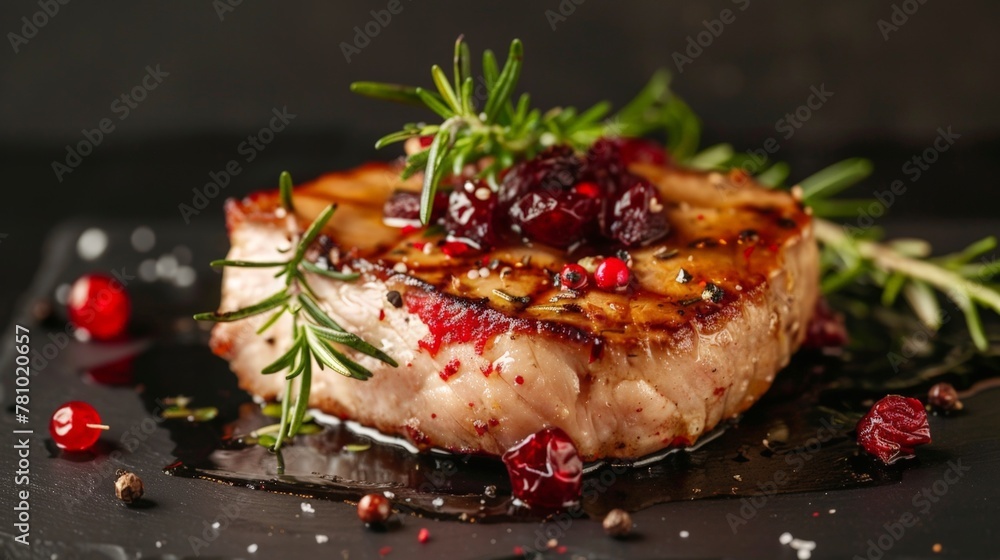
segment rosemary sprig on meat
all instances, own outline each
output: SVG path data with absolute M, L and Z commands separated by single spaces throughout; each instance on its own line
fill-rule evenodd
M 610 102 L 600 102 L 583 111 L 570 107 L 556 107 L 544 112 L 532 107 L 527 93 L 514 97 L 523 61 L 523 45 L 517 38 L 511 43 L 506 61 L 501 70 L 492 51 L 486 50 L 482 58 L 482 80 L 486 93 L 477 95 L 468 46 L 460 36 L 455 45 L 452 80 L 437 64 L 431 69 L 435 90 L 387 83 L 357 82 L 350 85 L 353 92 L 379 99 L 414 104 L 430 110 L 444 120 L 440 124 L 408 123 L 401 129 L 377 140 L 376 148 L 417 137 L 433 138 L 426 148 L 409 156 L 402 175 L 404 179 L 422 170 L 423 182 L 420 219 L 425 225 L 429 223 L 435 194 L 442 179 L 449 174 L 460 175 L 467 165 L 482 162 L 482 169 L 476 173 L 496 189 L 498 174 L 518 161 L 532 157 L 548 146 L 565 144 L 583 151 L 600 137 L 613 136 L 639 137 L 661 127 L 670 131 L 668 147 L 675 157 L 687 157 L 698 144 L 698 126 L 690 127 L 692 114 L 686 104 L 669 90 L 670 74 L 664 71 L 657 72 L 633 100 L 612 115 Z
M 356 280 L 360 275 L 327 269 L 305 259 L 308 251 L 336 211 L 336 205 L 332 204 L 325 208 L 300 237 L 289 260 L 269 262 L 220 260 L 211 262 L 213 267 L 266 268 L 278 268 L 275 278 L 284 278 L 284 288 L 254 305 L 225 313 L 213 312 L 198 314 L 194 318 L 201 321 L 228 322 L 236 321 L 270 312 L 270 317 L 257 329 L 257 334 L 262 334 L 272 327 L 285 314 L 291 315 L 293 340 L 286 352 L 262 370 L 262 374 L 285 372 L 286 385 L 282 400 L 282 410 L 273 449 L 277 453 L 286 439 L 295 436 L 300 430 L 306 417 L 314 362 L 321 369 L 328 368 L 344 376 L 364 381 L 373 376 L 369 370 L 339 350 L 338 345 L 377 359 L 394 367 L 398 366 L 397 362 L 381 350 L 340 326 L 323 308 L 308 281 L 307 274 L 348 282 Z M 285 171 L 279 180 L 280 198 L 286 212 L 293 213 L 291 177 Z

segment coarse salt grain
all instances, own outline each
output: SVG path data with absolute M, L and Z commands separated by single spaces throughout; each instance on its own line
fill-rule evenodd
M 790 544 L 791 548 L 797 549 L 814 550 L 816 547 L 816 543 L 813 541 L 807 541 L 800 539 L 793 539 Z
M 257 552 L 258 548 L 258 544 L 252 544 L 247 547 L 247 552 L 252 554 Z
M 319 544 L 323 544 L 328 542 L 329 538 L 325 535 L 317 534 L 315 537 L 317 543 Z
M 688 538 L 690 534 L 689 533 L 689 532 L 685 530 L 681 530 L 683 531 L 680 531 L 679 536 L 682 538 Z
M 300 505 L 302 512 L 307 513 L 315 513 L 315 511 L 313 507 L 310 503 L 304 502 Z

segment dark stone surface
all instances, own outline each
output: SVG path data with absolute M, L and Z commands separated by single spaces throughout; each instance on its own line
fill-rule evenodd
M 483 525 L 400 517 L 401 524 L 383 532 L 362 529 L 351 505 L 310 499 L 316 513 L 307 515 L 300 507 L 303 499 L 163 475 L 161 468 L 186 451 L 150 411 L 149 397 L 130 387 L 114 388 L 93 383 L 82 373 L 116 353 L 128 353 L 132 348 L 71 343 L 45 364 L 36 363 L 31 388 L 31 536 L 32 548 L 12 543 L 12 500 L 5 494 L 0 535 L 7 558 L 180 558 L 197 555 L 216 558 L 377 557 L 390 546 L 389 558 L 510 558 L 516 546 L 531 550 L 554 538 L 567 550 L 548 553 L 555 558 L 759 557 L 794 558 L 794 552 L 777 541 L 783 532 L 818 543 L 813 558 L 866 557 L 869 540 L 882 538 L 892 557 L 937 557 L 931 546 L 941 542 L 944 557 L 993 557 L 995 540 L 992 521 L 1000 491 L 996 474 L 1000 459 L 1000 444 L 994 434 L 1000 418 L 1000 390 L 987 391 L 966 400 L 966 412 L 954 418 L 931 417 L 934 445 L 920 450 L 920 460 L 905 471 L 902 482 L 867 488 L 777 495 L 755 500 L 715 499 L 666 503 L 635 513 L 636 536 L 621 542 L 605 537 L 597 520 Z M 153 258 L 178 246 L 190 247 L 201 282 L 192 289 L 179 289 L 160 282 L 132 281 L 129 287 L 136 302 L 135 334 L 168 349 L 176 343 L 184 347 L 168 360 L 140 360 L 138 377 L 150 384 L 193 369 L 205 380 L 190 389 L 196 397 L 207 400 L 236 390 L 225 364 L 202 346 L 203 336 L 182 318 L 214 305 L 216 279 L 203 263 L 225 250 L 225 237 L 213 226 L 182 227 L 171 222 L 152 224 L 159 235 Z M 51 296 L 54 288 L 88 269 L 121 269 L 130 275 L 143 257 L 127 245 L 132 225 L 87 221 L 61 227 L 47 246 L 45 260 L 21 306 Z M 47 415 L 63 400 L 83 399 L 96 405 L 111 428 L 94 453 L 68 457 L 55 451 L 46 431 Z M 76 239 L 82 227 L 99 224 L 110 233 L 111 245 L 100 261 L 87 264 L 74 257 Z M 146 481 L 146 499 L 139 507 L 127 508 L 114 498 L 111 472 L 118 468 L 133 470 Z M 15 471 L 12 429 L 18 428 L 11 410 L 13 374 L 4 375 L 0 428 L 7 443 L 0 457 L 0 473 Z M 18 312 L 15 322 L 32 326 L 32 346 L 42 352 L 60 326 L 58 317 L 42 326 Z M 913 233 L 963 230 L 954 222 L 938 222 L 915 229 Z M 909 512 L 916 524 L 899 533 L 894 524 Z M 420 546 L 415 536 L 422 526 L 431 530 L 432 541 Z M 12 344 L 2 349 L 4 364 L 13 364 Z M 959 478 L 947 473 L 957 461 L 966 469 Z M 328 542 L 318 544 L 316 535 L 326 535 Z M 213 539 L 215 521 L 220 523 L 218 537 Z M 934 498 L 918 497 L 926 489 Z M 11 326 L 3 338 L 14 338 Z

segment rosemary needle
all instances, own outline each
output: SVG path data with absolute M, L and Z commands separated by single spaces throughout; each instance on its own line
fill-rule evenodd
M 294 437 L 302 428 L 306 419 L 314 362 L 322 369 L 327 367 L 343 375 L 361 380 L 369 379 L 371 372 L 330 345 L 332 341 L 395 367 L 399 366 L 391 357 L 354 334 L 346 332 L 310 295 L 311 291 L 305 279 L 305 273 L 317 274 L 339 281 L 354 281 L 359 275 L 341 273 L 324 269 L 306 260 L 307 251 L 335 213 L 336 205 L 329 205 L 302 234 L 291 256 L 287 261 L 265 262 L 226 260 L 213 261 L 212 265 L 218 267 L 253 268 L 278 268 L 277 278 L 285 278 L 284 287 L 276 293 L 253 305 L 225 313 L 213 312 L 194 315 L 197 320 L 220 322 L 238 321 L 277 309 L 258 331 L 263 332 L 285 314 L 291 315 L 296 333 L 287 351 L 261 371 L 263 375 L 284 371 L 286 380 L 279 422 L 273 448 L 280 460 L 280 449 L 286 437 Z M 280 199 L 286 211 L 295 211 L 292 202 L 292 182 L 289 173 L 283 172 L 279 181 Z M 284 469 L 279 460 L 279 471 Z

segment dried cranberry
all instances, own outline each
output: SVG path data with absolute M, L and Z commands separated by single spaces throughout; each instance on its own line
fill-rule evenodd
M 588 272 L 581 266 L 574 263 L 565 264 L 560 273 L 560 281 L 561 285 L 564 289 L 577 290 L 586 286 L 588 279 Z
M 635 163 L 641 163 L 662 166 L 666 165 L 668 161 L 666 149 L 658 143 L 651 140 L 639 138 L 619 138 L 614 140 L 618 146 L 621 156 L 621 160 L 626 166 Z
M 614 185 L 622 174 L 626 172 L 625 165 L 623 160 L 619 143 L 615 139 L 602 138 L 592 144 L 585 157 L 585 174 L 606 188 Z
M 625 287 L 629 284 L 631 273 L 626 263 L 622 260 L 616 257 L 610 257 L 603 260 L 597 267 L 594 274 L 595 282 L 599 288 L 610 291 Z
M 420 194 L 406 191 L 395 191 L 383 205 L 383 218 L 385 223 L 391 227 L 420 226 Z M 443 215 L 448 203 L 448 196 L 446 192 L 438 191 L 435 197 L 432 213 L 432 222 Z
M 817 299 L 817 301 L 813 316 L 808 325 L 804 346 L 810 348 L 833 348 L 846 346 L 848 342 L 848 335 L 843 315 L 832 310 L 824 298 Z
M 567 247 L 582 240 L 591 228 L 599 209 L 599 201 L 572 191 L 556 194 L 544 191 L 535 191 L 524 195 L 512 205 L 509 211 L 510 220 L 517 231 L 530 238 L 555 247 Z
M 480 181 L 467 181 L 463 186 L 452 191 L 445 216 L 445 227 L 451 239 L 463 241 L 476 248 L 481 249 L 492 246 L 496 241 L 496 218 L 494 214 L 497 206 L 497 197 L 485 183 Z
M 383 216 L 386 223 L 393 227 L 402 227 L 408 225 L 420 225 L 420 197 L 417 193 L 403 192 L 396 192 L 383 204 Z
M 510 477 L 513 495 L 529 506 L 544 509 L 556 509 L 575 503 L 580 497 L 583 465 L 574 444 L 566 433 L 558 428 L 547 428 L 528 437 L 505 453 L 502 458 Z
M 646 245 L 666 235 L 669 228 L 658 193 L 653 185 L 644 179 L 633 176 L 625 180 L 628 187 L 624 189 L 611 206 L 605 220 L 604 232 L 606 236 L 627 246 Z
M 547 149 L 534 158 L 517 164 L 510 169 L 504 176 L 499 194 L 501 205 L 509 206 L 528 193 L 534 191 L 542 191 L 556 193 L 571 189 L 577 183 L 582 163 L 569 146 L 554 146 Z
M 914 446 L 931 443 L 929 426 L 926 412 L 919 399 L 903 397 L 898 395 L 889 395 L 878 401 L 866 415 L 859 422 L 856 428 L 858 443 L 867 451 L 887 464 L 891 464 L 900 459 L 915 457 Z

